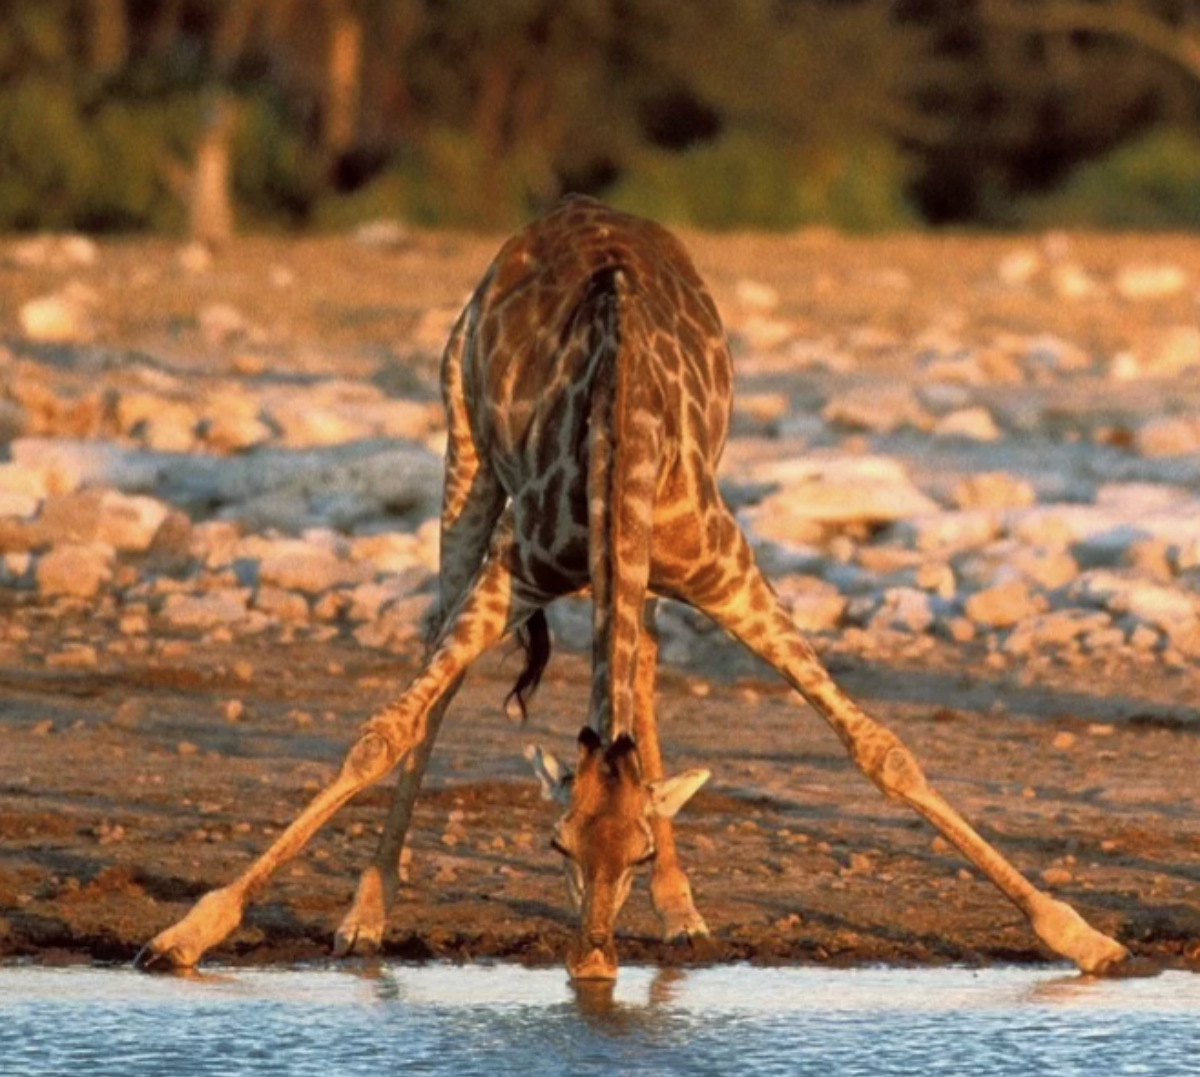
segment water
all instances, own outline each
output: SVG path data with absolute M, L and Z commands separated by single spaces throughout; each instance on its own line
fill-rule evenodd
M 0 968 L 0 1073 L 1 1077 L 276 1074 L 348 1077 L 396 1074 L 467 1075 L 654 1074 L 921 1075 L 1193 1075 L 1200 1072 L 1200 977 L 1174 972 L 1149 980 L 1090 981 L 1054 970 L 861 970 L 720 968 L 682 972 L 627 968 L 615 989 L 575 990 L 560 971 L 497 967 L 381 966 L 368 973 L 342 968 L 206 972 L 194 978 L 150 977 L 127 970 Z

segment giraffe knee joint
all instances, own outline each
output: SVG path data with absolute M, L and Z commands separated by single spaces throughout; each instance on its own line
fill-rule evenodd
M 400 754 L 396 747 L 387 737 L 376 731 L 368 729 L 361 734 L 349 751 L 342 765 L 342 775 L 352 779 L 357 784 L 364 787 L 381 779 L 393 768 Z
M 925 791 L 928 787 L 924 773 L 909 749 L 898 741 L 894 741 L 884 752 L 878 754 L 865 769 L 867 774 L 885 796 L 895 799 L 909 800 Z

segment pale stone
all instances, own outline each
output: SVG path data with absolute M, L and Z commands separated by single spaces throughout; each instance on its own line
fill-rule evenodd
M 1051 286 L 1056 295 L 1064 299 L 1073 301 L 1095 297 L 1101 293 L 1103 289 L 1082 267 L 1074 263 L 1066 262 L 1054 266 L 1050 273 Z
M 36 514 L 41 503 L 41 499 L 35 495 L 18 491 L 8 490 L 0 486 L 0 517 L 31 518 Z
M 1036 493 L 1029 482 L 1003 472 L 981 472 L 966 477 L 955 486 L 951 496 L 955 505 L 964 510 L 979 509 L 996 510 L 1025 507 L 1036 503 Z
M 937 420 L 933 427 L 934 435 L 940 437 L 953 437 L 979 441 L 995 441 L 1001 437 L 1001 433 L 989 411 L 985 408 L 978 406 L 949 413 Z
M 222 625 L 229 625 L 240 621 L 246 616 L 249 593 L 246 589 L 230 589 L 194 595 L 181 593 L 167 594 L 161 612 L 166 621 L 176 627 L 206 630 Z
M 1172 377 L 1193 369 L 1200 367 L 1200 325 L 1175 325 L 1165 329 L 1152 341 L 1145 365 L 1146 372 L 1155 376 Z
M 1028 285 L 1041 270 L 1043 265 L 1043 259 L 1039 252 L 1031 248 L 1021 248 L 1012 251 L 1003 256 L 996 266 L 997 278 L 1008 287 L 1017 287 Z
M 93 597 L 112 577 L 115 552 L 112 547 L 101 543 L 78 544 L 64 543 L 53 548 L 38 559 L 35 568 L 35 576 L 39 593 L 44 596 L 64 595 L 85 598 Z
M 352 237 L 355 242 L 362 246 L 383 249 L 402 249 L 412 244 L 412 234 L 407 225 L 395 218 L 380 218 L 358 224 L 353 230 Z
M 894 384 L 868 384 L 852 388 L 831 399 L 822 410 L 821 417 L 827 423 L 877 434 L 891 434 L 905 425 L 927 430 L 932 422 L 909 386 Z
M 1021 357 L 1027 367 L 1053 374 L 1076 373 L 1088 370 L 1093 364 L 1092 356 L 1084 349 L 1073 343 L 1051 335 L 1041 335 L 1028 342 Z
M 1122 298 L 1132 301 L 1155 300 L 1169 298 L 1182 293 L 1188 285 L 1188 277 L 1184 270 L 1175 265 L 1164 264 L 1160 265 L 1129 265 L 1119 270 L 1115 279 L 1115 288 Z
M 1040 612 L 1041 606 L 1030 593 L 1026 584 L 1017 579 L 982 590 L 969 596 L 964 605 L 967 616 L 977 624 L 993 628 L 1006 628 Z
M 361 579 L 364 571 L 362 566 L 341 559 L 329 549 L 308 542 L 282 540 L 274 544 L 274 549 L 263 557 L 259 565 L 259 576 L 261 581 L 287 590 L 298 591 L 308 594 L 317 594 L 344 583 Z
M 780 299 L 778 291 L 770 285 L 762 282 L 747 278 L 743 278 L 736 283 L 735 292 L 738 301 L 744 308 L 768 312 L 773 310 L 778 306 Z
M 91 238 L 81 234 L 67 233 L 38 235 L 15 243 L 7 252 L 7 259 L 21 268 L 81 268 L 95 265 L 99 255 L 99 247 Z
M 896 524 L 895 537 L 919 551 L 946 553 L 952 551 L 962 551 L 983 546 L 995 539 L 1000 530 L 996 514 L 985 510 L 957 511 L 931 511 Z
M 773 351 L 792 341 L 795 335 L 795 326 L 789 321 L 757 311 L 752 311 L 738 322 L 735 330 L 730 333 L 731 344 L 737 353 L 760 353 Z
M 834 630 L 840 622 L 846 608 L 847 600 L 834 585 L 817 577 L 808 575 L 789 575 L 774 580 L 779 598 L 789 610 L 796 627 L 806 633 L 817 633 Z
M 1140 427 L 1135 436 L 1135 443 L 1139 454 L 1148 457 L 1176 456 L 1200 452 L 1200 414 L 1183 416 L 1168 416 L 1151 419 Z
M 18 317 L 22 332 L 26 338 L 32 341 L 46 343 L 80 343 L 91 339 L 94 334 L 94 328 L 88 304 L 75 297 L 61 293 L 31 299 L 20 306 Z
M 1073 609 L 1047 612 L 1029 617 L 1016 624 L 1003 648 L 1012 655 L 1025 655 L 1060 648 L 1081 637 L 1111 627 L 1111 618 L 1106 612 Z
M 1165 631 L 1195 626 L 1200 615 L 1200 600 L 1183 590 L 1131 578 L 1114 571 L 1096 569 L 1082 573 L 1069 589 L 1068 596 L 1074 601 L 1105 608 L 1116 614 L 1127 614 L 1140 621 Z
M 870 619 L 869 628 L 873 631 L 898 631 L 910 633 L 921 633 L 927 631 L 934 623 L 935 612 L 931 597 L 928 593 L 914 588 L 889 588 L 883 592 L 881 604 Z
M 114 491 L 106 491 L 100 496 L 97 538 L 121 551 L 144 552 L 149 548 L 164 521 L 171 512 L 170 506 L 149 496 L 132 496 Z
M 849 456 L 781 462 L 759 473 L 766 479 L 777 475 L 783 489 L 742 513 L 757 538 L 786 543 L 793 539 L 798 529 L 814 523 L 840 525 L 852 523 L 887 523 L 936 511 L 937 505 L 916 488 L 899 462 L 885 457 Z
M 199 330 L 206 343 L 212 346 L 221 346 L 246 337 L 250 331 L 250 326 L 245 317 L 237 308 L 227 303 L 211 303 L 201 309 L 197 318 Z

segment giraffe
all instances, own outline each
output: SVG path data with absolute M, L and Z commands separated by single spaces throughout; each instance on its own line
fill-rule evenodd
M 612 979 L 617 973 L 614 926 L 637 865 L 652 863 L 651 897 L 667 938 L 707 933 L 676 853 L 669 820 L 709 776 L 705 770 L 664 777 L 653 709 L 656 599 L 664 597 L 691 604 L 780 673 L 834 730 L 857 768 L 883 792 L 922 815 L 1019 908 L 1044 944 L 1088 973 L 1103 973 L 1129 956 L 1124 946 L 1090 926 L 1073 908 L 1034 887 L 930 786 L 916 760 L 894 733 L 864 712 L 830 677 L 757 566 L 750 544 L 719 494 L 716 475 L 732 408 L 732 364 L 717 308 L 682 245 L 665 228 L 574 196 L 505 242 L 450 333 L 443 360 L 442 387 L 449 428 L 443 499 L 438 625 L 424 663 L 400 697 L 366 720 L 333 779 L 240 877 L 202 897 L 181 921 L 156 935 L 137 956 L 140 967 L 189 966 L 237 927 L 247 903 L 346 801 L 395 769 L 399 773 L 383 835 L 335 937 L 336 954 L 377 947 L 397 889 L 399 856 L 418 790 L 445 711 L 473 660 L 511 632 L 523 642 L 527 661 L 510 698 L 522 712 L 550 655 L 545 606 L 556 597 L 590 589 L 593 597 L 593 651 L 588 713 L 573 774 L 538 747 L 528 753 L 546 792 L 566 805 L 551 842 L 562 855 L 579 922 L 566 959 L 575 979 Z

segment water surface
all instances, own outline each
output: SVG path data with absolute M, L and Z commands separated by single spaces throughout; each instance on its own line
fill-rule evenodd
M 188 1075 L 283 1074 L 349 1077 L 400 1074 L 460 1075 L 657 1074 L 981 1075 L 1193 1075 L 1200 1072 L 1200 978 L 1177 972 L 1146 980 L 1092 981 L 1049 969 L 856 970 L 719 968 L 681 972 L 625 968 L 615 988 L 575 990 L 558 969 L 381 965 L 370 969 L 208 970 L 192 978 L 147 976 L 127 970 L 0 967 L 0 1076 L 59 1075 Z

